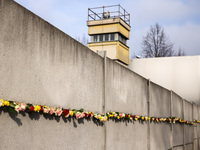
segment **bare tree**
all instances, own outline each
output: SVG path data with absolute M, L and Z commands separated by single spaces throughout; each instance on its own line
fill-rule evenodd
M 186 54 L 184 50 L 180 48 L 179 49 L 177 55 L 178 56 L 185 56 Z
M 173 49 L 173 45 L 168 39 L 164 31 L 164 27 L 163 29 L 157 22 L 155 25 L 150 27 L 149 31 L 147 32 L 146 36 L 143 37 L 143 40 L 141 44 L 142 49 L 141 54 L 142 52 L 142 56 L 147 58 L 150 57 L 166 57 L 173 56 L 175 55 L 175 51 Z
M 80 39 L 80 36 L 76 37 L 75 38 L 75 39 L 84 45 L 87 46 L 88 40 L 88 39 L 84 33 Z

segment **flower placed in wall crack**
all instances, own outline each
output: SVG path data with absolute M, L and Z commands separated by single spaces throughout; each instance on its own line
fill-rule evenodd
M 59 108 L 56 109 L 55 114 L 57 116 L 61 116 L 61 115 L 63 111 L 61 110 L 63 109 L 59 107 Z
M 33 112 L 34 111 L 34 107 L 32 106 L 29 107 L 30 112 Z
M 43 106 L 43 113 L 48 114 L 50 110 L 50 108 L 46 106 Z
M 55 114 L 56 108 L 54 107 L 48 107 L 50 108 L 49 113 L 51 116 L 54 112 Z
M 63 112 L 64 116 L 67 118 L 69 115 L 69 109 L 64 109 Z
M 37 112 L 39 112 L 41 108 L 41 106 L 37 105 L 34 106 L 34 111 Z
M 9 106 L 10 104 L 10 102 L 5 100 L 4 103 L 3 101 L 4 106 Z
M 74 114 L 75 113 L 71 110 L 69 111 L 69 115 L 72 117 Z
M 19 112 L 18 113 L 23 109 L 18 105 L 15 106 L 15 111 Z

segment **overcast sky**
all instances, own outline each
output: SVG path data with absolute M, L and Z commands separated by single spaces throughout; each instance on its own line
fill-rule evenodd
M 181 48 L 185 51 L 187 55 L 200 55 L 200 0 L 15 0 L 15 1 L 44 19 L 66 33 L 74 38 L 78 37 L 82 37 L 84 34 L 87 35 L 87 27 L 86 23 L 87 19 L 88 8 L 111 5 L 119 4 L 129 12 L 131 16 L 131 25 L 130 40 L 128 41 L 128 45 L 130 48 L 130 54 L 140 55 L 142 37 L 145 35 L 151 25 L 153 25 L 157 22 L 164 28 L 167 35 L 169 39 L 174 45 L 174 49 L 177 50 Z

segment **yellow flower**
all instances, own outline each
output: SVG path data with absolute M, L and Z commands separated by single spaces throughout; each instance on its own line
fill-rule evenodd
M 10 102 L 8 101 L 4 101 L 4 105 L 7 106 L 11 105 L 10 104 Z
M 109 117 L 113 117 L 115 115 L 109 114 Z
M 132 115 L 128 115 L 129 119 L 131 116 Z
M 69 114 L 71 117 L 73 116 L 74 112 L 72 111 L 70 111 Z
M 120 116 L 117 116 L 117 119 L 120 119 Z
M 138 119 L 139 118 L 135 118 L 136 122 Z
M 105 117 L 103 121 L 105 122 L 107 119 Z
M 141 117 L 142 120 L 144 120 L 144 117 Z
M 34 106 L 34 111 L 37 112 L 39 112 L 41 110 L 41 106 L 37 105 Z
M 100 116 L 99 119 L 100 120 L 103 118 Z

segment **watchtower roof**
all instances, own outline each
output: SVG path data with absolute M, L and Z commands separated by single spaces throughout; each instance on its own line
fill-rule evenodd
M 124 8 L 119 5 L 112 5 L 108 6 L 98 7 L 92 8 L 88 8 L 88 21 L 101 20 L 105 19 L 118 18 L 122 19 L 126 24 L 130 26 L 130 15 Z

